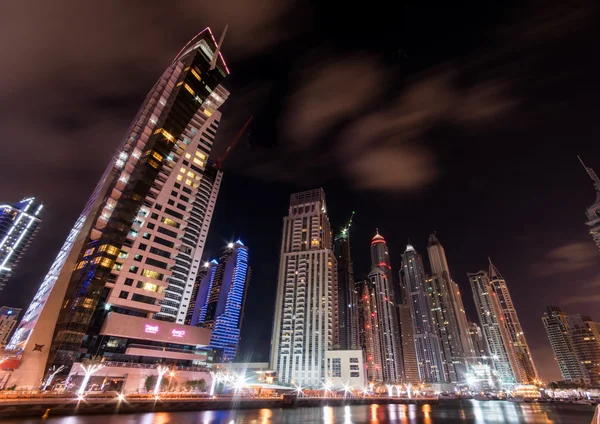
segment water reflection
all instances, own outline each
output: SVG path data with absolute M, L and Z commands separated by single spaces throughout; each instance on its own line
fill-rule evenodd
M 329 424 L 390 423 L 443 424 L 464 423 L 558 423 L 589 424 L 593 416 L 594 408 L 585 405 L 523 404 L 500 401 L 464 401 L 460 402 L 443 402 L 439 404 L 409 405 L 402 404 L 349 406 L 312 408 L 262 409 L 252 410 L 193 411 L 170 413 L 81 416 L 50 418 L 46 420 L 14 418 L 2 421 L 2 424 L 146 424 L 154 423 L 163 424 L 219 424 L 223 423 L 244 424 L 270 424 L 275 423 L 289 424 L 296 423 L 305 424 L 320 423 Z

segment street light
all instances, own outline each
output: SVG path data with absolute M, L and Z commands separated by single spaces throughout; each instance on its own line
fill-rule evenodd
M 42 388 L 42 390 L 46 390 L 47 388 L 51 383 L 56 374 L 63 370 L 65 367 L 66 366 L 62 365 L 60 367 L 56 369 L 53 373 L 51 373 L 44 384 Z
M 156 383 L 154 390 L 154 394 L 157 395 L 160 391 L 160 385 L 163 377 L 169 370 L 169 368 L 165 366 L 160 365 L 157 367 L 158 375 Z
M 80 365 L 83 370 L 85 374 L 84 378 L 80 387 L 77 393 L 78 393 L 79 396 L 83 396 L 86 387 L 89 380 L 93 374 L 102 368 L 103 368 L 103 364 L 90 364 L 86 365 Z
M 410 400 L 412 396 L 411 395 L 411 391 L 412 385 L 411 383 L 407 383 L 406 385 L 405 383 L 405 386 L 407 390 L 407 395 Z

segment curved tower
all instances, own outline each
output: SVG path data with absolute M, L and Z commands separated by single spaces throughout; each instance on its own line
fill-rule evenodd
M 183 323 L 198 267 L 192 265 L 200 260 L 221 177 L 220 172 L 213 172 L 208 160 L 220 118 L 218 110 L 229 94 L 220 84 L 229 72 L 210 29 L 206 28 L 186 44 L 150 91 L 35 296 L 9 346 L 22 351 L 21 363 L 10 380 L 20 388 L 37 388 L 50 365 L 67 371 L 73 362 L 87 356 L 100 354 L 109 345 L 115 358 L 128 358 L 128 339 L 123 337 L 109 343 L 117 328 L 125 328 L 127 322 L 136 320 L 135 329 L 144 328 L 143 320 L 155 318 Z M 106 335 L 106 321 L 111 321 L 111 336 Z M 158 328 L 158 324 L 147 324 L 152 328 Z M 183 334 L 173 326 L 175 334 Z

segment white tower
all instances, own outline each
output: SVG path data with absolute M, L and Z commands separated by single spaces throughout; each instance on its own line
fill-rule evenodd
M 278 279 L 278 288 L 271 351 L 271 369 L 276 370 L 279 381 L 303 386 L 320 387 L 324 382 L 326 373 L 325 352 L 331 349 L 337 336 L 336 314 L 337 272 L 335 255 L 332 250 L 332 239 L 329 220 L 326 213 L 325 193 L 322 188 L 294 194 L 291 196 L 288 216 L 283 219 L 283 231 Z

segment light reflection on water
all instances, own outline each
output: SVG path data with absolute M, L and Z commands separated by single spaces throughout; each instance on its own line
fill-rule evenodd
M 121 415 L 76 416 L 41 419 L 16 419 L 0 420 L 0 424 L 159 424 L 244 424 L 299 423 L 304 424 L 403 423 L 420 424 L 451 423 L 556 423 L 590 424 L 595 408 L 583 405 L 555 405 L 523 404 L 498 401 L 463 401 L 461 402 L 443 402 L 439 404 L 409 405 L 404 404 L 347 406 L 333 407 L 327 406 L 311 408 L 277 409 L 202 411 L 195 411 L 168 413 L 152 413 Z

